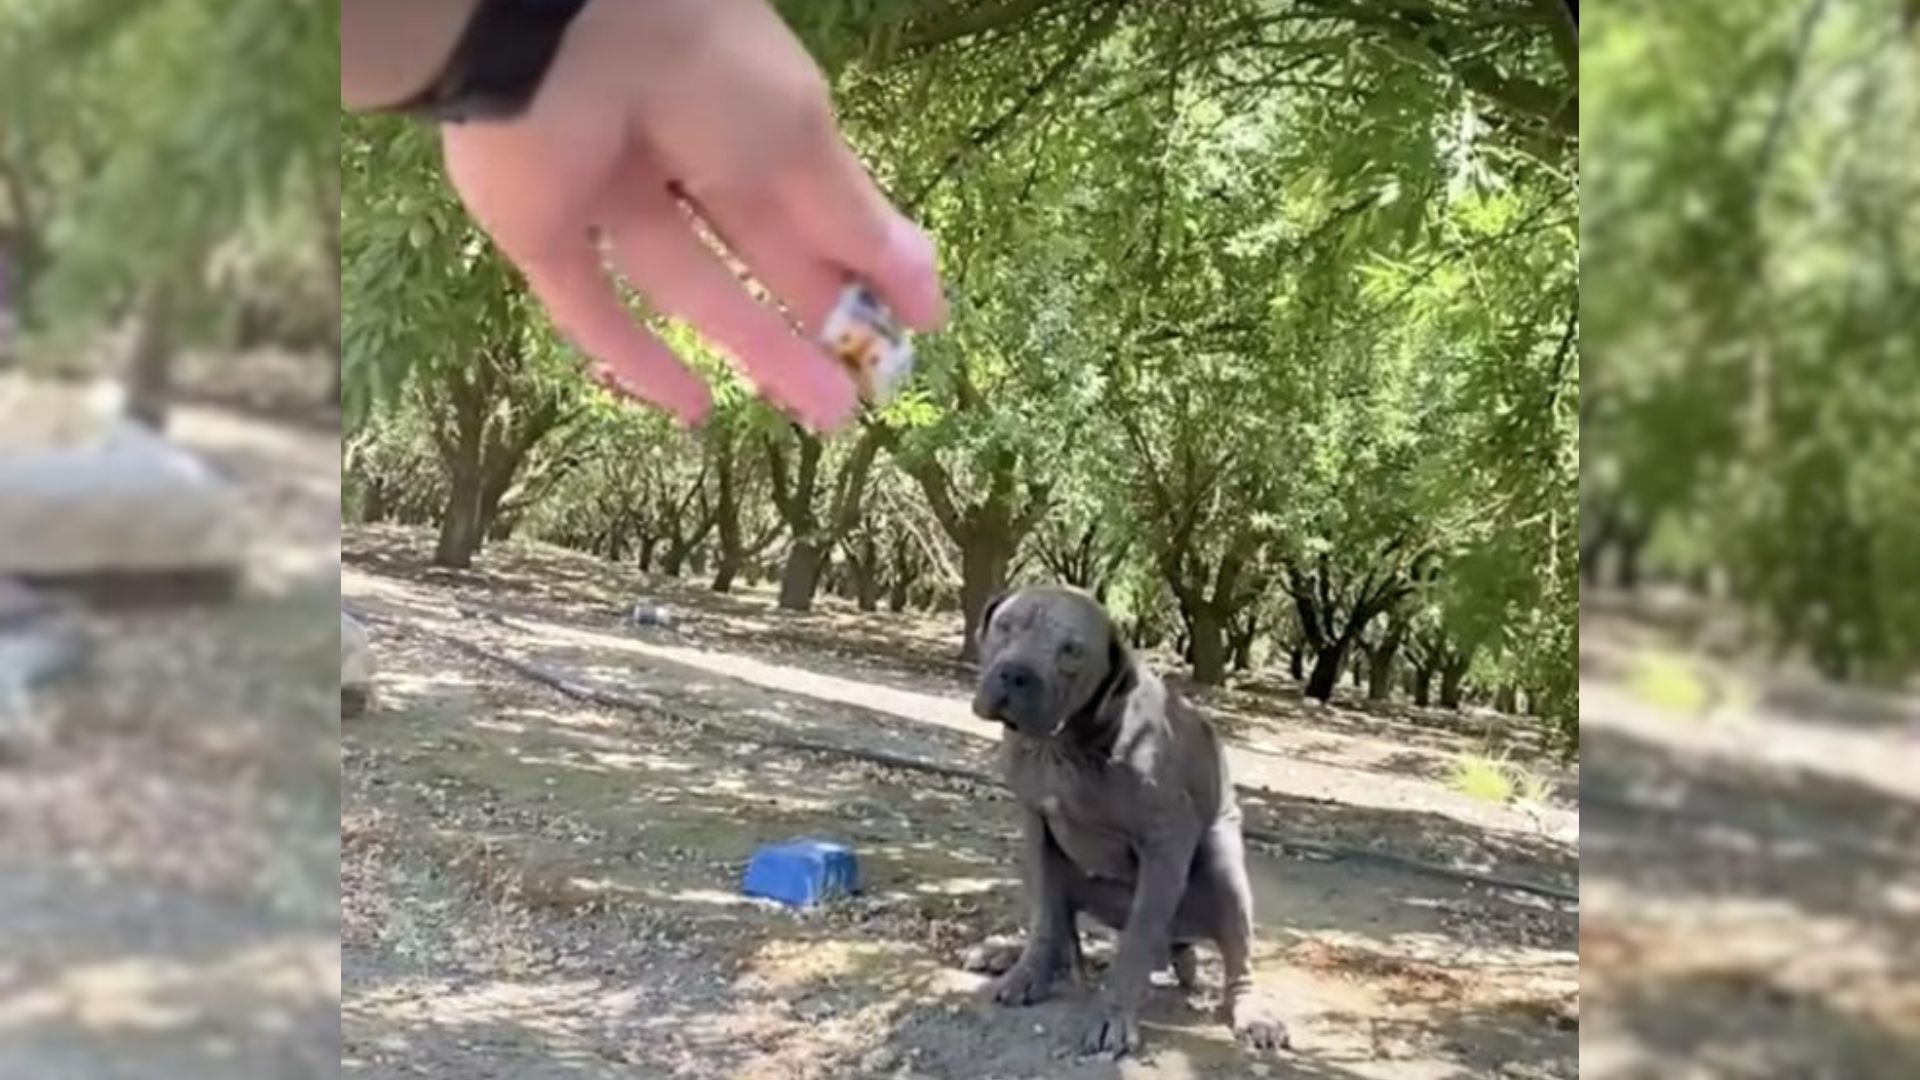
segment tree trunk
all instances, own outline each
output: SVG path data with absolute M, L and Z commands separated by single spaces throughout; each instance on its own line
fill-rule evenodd
M 1609 506 L 1601 509 L 1583 510 L 1580 517 L 1582 532 L 1579 540 L 1580 578 L 1584 585 L 1599 585 L 1601 564 L 1607 548 L 1612 541 L 1616 530 L 1617 513 Z M 1589 530 L 1589 520 L 1593 523 Z
M 485 523 L 483 509 L 485 481 L 482 460 L 484 429 L 483 398 L 474 394 L 453 394 L 450 399 L 454 414 L 452 429 L 435 437 L 448 482 L 447 502 L 440 518 L 440 529 L 433 561 L 436 566 L 459 569 L 468 568 L 483 542 Z
M 1637 590 L 1642 579 L 1641 568 L 1641 557 L 1646 544 L 1646 533 L 1641 530 L 1623 530 L 1616 540 L 1617 556 L 1616 571 L 1617 577 L 1616 584 L 1620 590 L 1630 592 Z
M 1494 707 L 1498 712 L 1508 715 L 1518 715 L 1518 690 L 1512 683 L 1505 683 L 1498 687 L 1495 696 Z
M 810 611 L 830 557 L 830 548 L 828 544 L 809 538 L 809 533 L 796 532 L 783 565 L 777 604 L 780 609 L 799 612 Z
M 1305 687 L 1305 693 L 1307 697 L 1324 702 L 1329 702 L 1337 686 L 1351 642 L 1348 638 L 1342 637 L 1332 641 L 1315 656 L 1313 666 Z
M 692 552 L 693 544 L 673 543 L 661 557 L 661 571 L 668 576 L 676 578 L 682 576 L 687 561 Z
M 718 540 L 712 591 L 718 593 L 728 593 L 747 555 L 742 527 L 739 486 L 736 482 L 734 437 L 729 431 L 721 430 L 715 433 L 718 443 L 712 445 L 716 498 L 715 515 Z
M 1432 686 L 1436 670 L 1430 666 L 1421 666 L 1414 669 L 1412 685 L 1412 694 L 1415 704 L 1419 706 L 1427 706 L 1431 704 L 1432 698 Z
M 660 537 L 648 535 L 641 538 L 637 547 L 637 568 L 644 573 L 651 573 L 656 552 L 660 541 Z
M 485 514 L 485 527 L 484 532 L 486 543 L 504 543 L 512 539 L 524 518 L 524 511 L 518 508 L 503 514 L 496 509 L 492 514 Z
M 1368 699 L 1376 701 L 1385 701 L 1391 698 L 1405 630 L 1405 620 L 1396 614 L 1390 618 L 1387 630 L 1378 646 L 1371 651 L 1369 672 Z
M 174 354 L 171 301 L 165 288 L 155 285 L 145 290 L 136 309 L 128 357 L 125 406 L 126 415 L 158 432 L 165 430 L 171 389 Z
M 783 610 L 802 612 L 810 610 L 829 556 L 829 550 L 822 545 L 797 538 L 790 547 L 781 574 L 778 605 Z
M 1253 647 L 1259 635 L 1259 622 L 1257 616 L 1250 613 L 1230 626 L 1228 637 L 1232 670 L 1237 673 L 1249 672 L 1253 666 Z
M 1225 620 L 1216 608 L 1208 605 L 1196 607 L 1191 616 L 1190 639 L 1191 662 L 1194 681 L 1200 685 L 1217 686 L 1225 682 L 1229 657 Z
M 1464 688 L 1464 677 L 1468 666 L 1464 663 L 1447 666 L 1441 673 L 1440 702 L 1443 707 L 1458 710 L 1462 704 Z
M 365 524 L 379 523 L 387 520 L 392 512 L 389 501 L 387 483 L 384 478 L 376 476 L 369 481 L 362 504 L 360 519 Z
M 981 530 L 962 549 L 961 611 L 965 622 L 963 644 L 960 659 L 964 662 L 976 662 L 979 656 L 978 623 L 988 601 L 1005 587 L 1007 572 L 1014 553 L 1012 541 L 1003 533 Z
M 1397 648 L 1384 645 L 1374 651 L 1370 658 L 1367 694 L 1368 700 L 1379 701 L 1390 700 L 1397 666 Z
M 480 482 L 477 463 L 457 463 L 451 471 L 448 503 L 443 514 L 433 561 L 436 566 L 459 569 L 469 568 L 483 541 L 483 526 L 480 503 Z
M 1305 671 L 1305 655 L 1306 651 L 1304 643 L 1296 642 L 1288 646 L 1289 670 L 1291 678 L 1297 682 L 1304 679 Z
M 859 611 L 873 612 L 878 609 L 882 580 L 878 546 L 871 530 L 864 530 L 859 537 L 855 546 L 861 556 L 857 559 L 847 559 L 854 580 L 855 598 Z
M 1252 648 L 1254 640 L 1250 634 L 1236 637 L 1232 651 L 1232 670 L 1237 673 L 1244 673 L 1252 670 Z

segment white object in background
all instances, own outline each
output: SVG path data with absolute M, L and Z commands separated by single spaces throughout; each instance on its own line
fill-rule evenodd
M 165 573 L 238 570 L 245 542 L 237 494 L 198 459 L 140 424 L 114 419 L 92 440 L 42 449 L 16 448 L 0 456 L 0 575 L 65 577 L 115 573 Z
M 367 631 L 360 623 L 343 610 L 340 617 L 341 641 L 341 678 L 342 711 L 344 716 L 359 715 L 371 703 L 374 663 Z

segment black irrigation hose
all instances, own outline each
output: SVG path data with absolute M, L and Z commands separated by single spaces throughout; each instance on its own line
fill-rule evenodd
M 1501 877 L 1372 850 L 1305 839 L 1251 825 L 1242 825 L 1243 836 L 1251 841 L 1322 858 L 1368 862 L 1404 871 L 1496 889 L 1520 892 L 1577 905 L 1579 892 L 1547 884 Z M 734 735 L 713 722 L 584 684 L 528 661 L 516 659 L 450 635 L 388 619 L 370 619 L 356 613 L 363 621 L 380 622 L 430 636 L 475 658 L 499 666 L 578 701 L 644 715 L 662 715 L 697 728 Z M 894 768 L 923 772 L 974 783 L 1002 792 L 1001 780 L 981 771 L 937 763 L 910 756 L 790 737 L 755 735 L 751 741 L 779 749 L 846 757 Z M 504 626 L 512 625 L 501 615 L 462 608 L 463 614 L 480 617 Z M 1256 795 L 1269 793 L 1241 786 L 1241 790 Z

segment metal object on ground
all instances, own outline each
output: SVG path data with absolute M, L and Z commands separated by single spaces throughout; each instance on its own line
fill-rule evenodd
M 629 621 L 632 626 L 671 629 L 676 621 L 671 610 L 660 604 L 647 601 L 638 601 L 631 610 Z

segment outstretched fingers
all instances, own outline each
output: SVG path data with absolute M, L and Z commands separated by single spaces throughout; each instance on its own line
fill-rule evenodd
M 593 245 L 584 237 L 577 246 L 520 261 L 530 289 L 544 306 L 561 334 L 594 361 L 603 379 L 625 393 L 661 407 L 690 429 L 703 423 L 711 406 L 706 384 L 649 331 L 622 302 Z
M 719 256 L 698 238 L 685 211 L 662 189 L 627 200 L 608 218 L 613 261 L 630 283 L 661 312 L 683 319 L 738 361 L 757 389 L 814 431 L 827 431 L 840 427 L 850 418 L 857 402 L 851 377 L 823 349 L 797 335 L 776 310 L 753 299 Z

